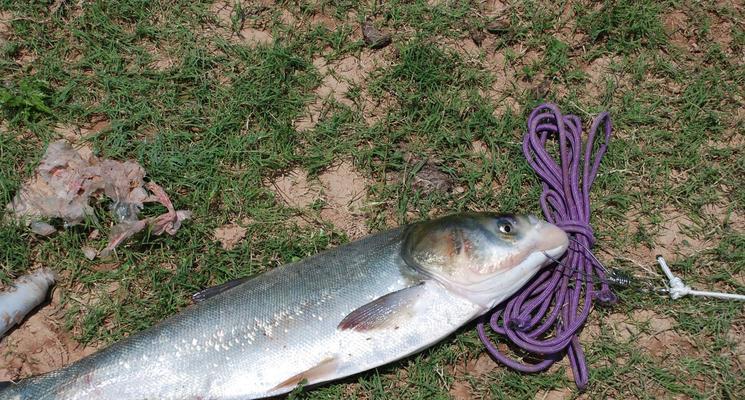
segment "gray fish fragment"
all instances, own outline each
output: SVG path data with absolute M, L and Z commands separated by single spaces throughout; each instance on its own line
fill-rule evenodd
M 41 269 L 31 274 L 22 276 L 16 280 L 12 286 L 4 292 L 0 292 L 0 338 L 14 326 L 22 321 L 27 314 L 46 299 L 48 290 L 55 280 L 55 276 L 53 272 L 47 269 Z

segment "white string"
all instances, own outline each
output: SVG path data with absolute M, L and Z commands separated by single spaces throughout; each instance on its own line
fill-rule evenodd
M 657 260 L 666 276 L 669 278 L 669 292 L 672 299 L 675 300 L 686 295 L 701 296 L 712 297 L 721 299 L 736 300 L 740 300 L 745 301 L 745 295 L 717 292 L 713 292 L 693 290 L 690 286 L 685 285 L 681 279 L 673 274 L 663 257 L 658 254 Z

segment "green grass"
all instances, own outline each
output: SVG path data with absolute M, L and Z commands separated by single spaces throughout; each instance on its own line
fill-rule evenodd
M 327 225 L 297 226 L 288 218 L 296 214 L 267 188 L 266 181 L 298 167 L 317 175 L 338 160 L 351 159 L 369 184 L 364 219 L 372 230 L 465 209 L 538 213 L 539 182 L 523 160 L 521 141 L 528 112 L 543 100 L 534 88 L 543 81 L 550 83 L 545 97 L 588 121 L 601 110 L 611 111 L 616 133 L 593 191 L 593 224 L 607 264 L 647 277 L 635 262 L 655 269 L 652 250 L 672 209 L 694 221 L 690 236 L 709 240 L 701 251 L 678 255 L 671 264 L 692 286 L 745 293 L 745 235 L 741 221 L 745 208 L 742 96 L 745 85 L 743 10 L 713 3 L 606 1 L 601 3 L 521 1 L 499 14 L 477 9 L 481 2 L 428 1 L 344 2 L 279 1 L 268 8 L 244 3 L 222 21 L 210 11 L 210 2 L 93 1 L 81 8 L 68 1 L 51 14 L 49 2 L 0 1 L 3 19 L 0 37 L 0 203 L 7 204 L 38 163 L 45 145 L 57 138 L 56 125 L 83 125 L 98 117 L 111 123 L 87 139 L 98 156 L 137 160 L 171 196 L 177 208 L 191 209 L 195 214 L 174 237 L 140 234 L 118 249 L 114 269 L 84 258 L 80 249 L 94 227 L 105 233 L 92 244 L 103 246 L 110 221 L 104 205 L 97 206 L 100 219 L 43 239 L 7 221 L 0 225 L 0 280 L 5 283 L 34 266 L 46 265 L 63 274 L 58 289 L 67 308 L 62 322 L 83 343 L 109 343 L 148 327 L 187 306 L 190 294 L 210 285 L 261 272 L 350 240 L 343 230 Z M 591 372 L 589 398 L 742 398 L 743 367 L 732 355 L 736 344 L 728 333 L 745 326 L 742 304 L 696 299 L 677 300 L 626 290 L 615 308 L 594 310 L 589 321 L 601 331 L 597 339 L 584 341 Z M 358 398 L 397 399 L 448 398 L 451 384 L 466 381 L 477 398 L 534 398 L 537 392 L 575 387 L 562 368 L 529 376 L 498 367 L 483 375 L 466 376 L 459 370 L 483 351 L 471 326 L 420 355 L 338 383 L 292 394 L 294 398 Z M 377 53 L 385 62 L 347 92 L 350 102 L 328 101 L 318 125 L 298 133 L 293 122 L 305 113 L 324 77 L 313 64 L 321 55 L 332 61 L 367 53 L 357 29 L 365 15 L 374 15 L 377 26 L 393 34 L 394 45 Z M 649 309 L 674 320 L 674 332 L 695 341 L 696 354 L 665 359 L 649 355 L 635 340 L 620 340 L 611 318 Z M 425 196 L 410 185 L 417 170 L 407 160 L 436 160 L 458 190 Z M 675 9 L 686 12 L 697 50 L 670 47 L 664 17 Z M 484 27 L 500 16 L 510 21 L 505 33 L 488 36 L 480 55 L 471 56 L 451 43 L 466 42 L 473 27 Z M 231 251 L 223 250 L 211 236 L 217 226 L 249 217 L 247 238 Z M 271 32 L 274 42 L 256 47 L 243 44 L 234 34 L 249 25 Z M 614 74 L 603 76 L 597 89 L 589 84 L 588 64 L 606 58 Z M 360 109 L 367 99 L 379 105 L 381 118 L 368 122 Z M 489 55 L 504 54 L 511 72 L 504 81 Z M 717 203 L 730 215 L 713 218 L 704 210 Z M 719 24 L 730 23 L 730 42 L 722 41 Z M 490 151 L 482 154 L 472 151 L 472 142 L 483 141 Z M 282 8 L 294 14 L 295 26 L 282 22 Z M 507 88 L 502 97 L 489 94 L 494 84 Z M 309 23 L 319 16 L 331 17 L 335 24 Z M 105 299 L 91 305 L 79 300 L 87 295 Z M 581 34 L 577 40 L 566 37 L 565 30 Z M 527 51 L 538 54 L 531 61 L 523 58 Z M 517 106 L 502 104 L 508 95 Z M 166 57 L 173 62 L 155 67 Z

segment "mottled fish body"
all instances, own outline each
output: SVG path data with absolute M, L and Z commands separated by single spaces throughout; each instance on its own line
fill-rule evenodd
M 63 369 L 21 381 L 0 393 L 0 399 L 243 399 L 267 397 L 288 392 L 304 381 L 313 384 L 345 377 L 389 363 L 429 347 L 514 293 L 538 271 L 550 257 L 558 257 L 567 249 L 567 236 L 557 227 L 530 217 L 517 217 L 488 214 L 460 214 L 376 234 L 258 276 L 203 301 L 145 331 L 132 336 Z

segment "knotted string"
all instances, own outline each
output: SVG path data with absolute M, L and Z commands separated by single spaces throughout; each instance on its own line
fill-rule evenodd
M 616 299 L 607 282 L 604 268 L 596 262 L 589 250 L 596 241 L 590 223 L 590 211 L 589 192 L 598 171 L 601 160 L 607 149 L 612 130 L 610 116 L 606 111 L 594 119 L 582 154 L 582 126 L 580 118 L 573 115 L 563 116 L 555 104 L 544 104 L 533 110 L 528 119 L 528 129 L 523 142 L 523 151 L 529 164 L 544 182 L 540 202 L 545 218 L 565 230 L 571 236 L 570 247 L 560 261 L 543 270 L 525 287 L 476 325 L 478 334 L 488 351 L 495 359 L 513 369 L 524 372 L 536 372 L 544 370 L 567 354 L 577 387 L 584 391 L 589 380 L 585 357 L 578 336 L 595 300 L 604 303 L 614 303 Z M 485 328 L 486 320 L 493 331 L 507 338 L 509 342 L 531 355 L 537 362 L 529 363 L 514 359 L 500 351 L 487 336 Z M 554 137 L 559 140 L 559 163 L 546 149 L 547 140 Z M 603 129 L 602 142 L 593 154 L 598 129 Z

